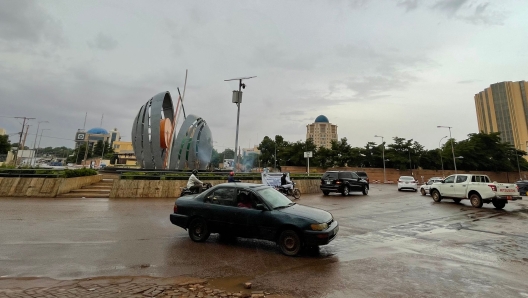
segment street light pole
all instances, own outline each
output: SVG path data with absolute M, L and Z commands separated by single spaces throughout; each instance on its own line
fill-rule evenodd
M 47 121 L 40 121 L 38 122 L 37 131 L 35 137 L 33 149 L 34 152 L 36 152 L 36 148 L 37 140 L 39 129 L 40 123 L 50 123 Z M 36 160 L 36 154 L 34 154 L 33 159 Z M 33 160 L 32 159 L 31 164 L 33 164 Z
M 442 150 L 440 149 L 441 150 L 440 153 L 441 162 L 442 172 L 442 178 L 444 178 L 445 177 L 444 172 L 443 162 L 442 155 Z M 445 138 L 447 138 L 447 136 L 444 136 L 439 142 L 439 149 L 441 146 L 441 141 Z
M 447 126 L 437 126 L 437 128 L 448 128 L 449 130 L 449 137 L 451 141 L 452 154 L 454 165 L 455 174 L 457 174 L 456 159 L 455 160 L 454 148 L 453 141 L 451 135 L 451 128 L 453 127 Z
M 384 138 L 385 137 L 376 135 L 373 137 L 378 137 L 382 139 L 382 151 L 383 167 L 384 183 L 386 183 L 387 182 L 386 177 L 385 163 L 384 150 Z
M 42 129 L 41 132 L 38 144 L 35 155 L 35 162 L 36 160 L 36 155 L 38 154 L 38 150 L 40 147 L 40 145 L 43 133 L 46 130 L 51 130 L 49 129 Z
M 245 90 L 246 85 L 242 83 L 243 78 L 244 79 L 250 79 L 256 77 L 254 76 L 250 77 L 245 77 L 232 79 L 224 80 L 225 81 L 239 80 L 239 90 L 237 91 L 233 91 L 233 95 L 232 102 L 237 104 L 237 115 L 236 136 L 235 145 L 234 152 L 235 150 L 234 163 L 234 171 L 235 173 L 237 169 L 238 157 L 237 151 L 238 149 L 238 142 L 239 126 L 240 106 L 242 99 L 242 94 L 241 89 L 244 88 Z

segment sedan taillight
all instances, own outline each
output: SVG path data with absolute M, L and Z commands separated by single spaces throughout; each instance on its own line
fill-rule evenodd
M 335 184 L 336 183 L 337 184 L 341 184 L 342 182 L 340 180 L 336 180 Z
M 400 180 L 398 180 L 398 183 L 402 183 L 402 181 Z
M 175 204 L 174 206 L 173 213 L 177 213 L 178 211 L 177 205 Z

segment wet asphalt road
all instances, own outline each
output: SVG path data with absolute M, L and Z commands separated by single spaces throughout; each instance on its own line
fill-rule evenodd
M 513 202 L 500 212 L 487 203 L 482 209 L 472 208 L 467 200 L 458 205 L 448 200 L 435 204 L 429 196 L 424 197 L 415 192 L 397 192 L 394 185 L 372 185 L 368 197 L 357 193 L 347 197 L 336 195 L 305 195 L 297 202 L 331 211 L 340 224 L 340 230 L 336 240 L 314 252 L 307 252 L 296 258 L 283 256 L 272 242 L 239 239 L 234 243 L 223 243 L 213 234 L 206 243 L 193 243 L 185 231 L 171 224 L 168 217 L 172 210 L 174 199 L 0 199 L 0 277 L 47 277 L 59 279 L 70 279 L 101 276 L 134 276 L 145 275 L 165 277 L 184 275 L 210 279 L 211 285 L 235 291 L 242 282 L 251 281 L 255 287 L 273 292 L 292 294 L 297 297 L 421 297 L 426 296 L 501 297 L 528 297 L 528 201 Z

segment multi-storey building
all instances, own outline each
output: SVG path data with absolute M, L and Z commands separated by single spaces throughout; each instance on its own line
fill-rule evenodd
M 322 115 L 319 115 L 312 124 L 308 124 L 307 127 L 306 140 L 312 139 L 317 148 L 322 147 L 331 148 L 331 141 L 333 140 L 337 141 L 338 137 L 337 130 L 337 125 L 331 124 L 326 116 Z
M 527 97 L 528 83 L 524 81 L 514 82 L 509 81 L 496 83 L 487 88 L 483 91 L 478 93 L 474 97 L 477 115 L 479 131 L 487 133 L 495 132 L 499 132 L 502 140 L 511 144 L 519 150 L 527 151 L 528 141 L 528 99 Z

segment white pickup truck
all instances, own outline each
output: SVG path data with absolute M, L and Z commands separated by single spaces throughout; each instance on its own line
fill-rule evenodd
M 455 174 L 448 177 L 440 182 L 433 183 L 430 188 L 430 192 L 432 197 L 435 202 L 440 202 L 443 198 L 452 199 L 457 203 L 464 199 L 469 199 L 473 207 L 481 208 L 484 203 L 492 203 L 496 209 L 503 209 L 508 202 L 523 199 L 520 195 L 516 184 L 511 184 L 491 182 L 488 176 L 484 175 L 462 174 Z

